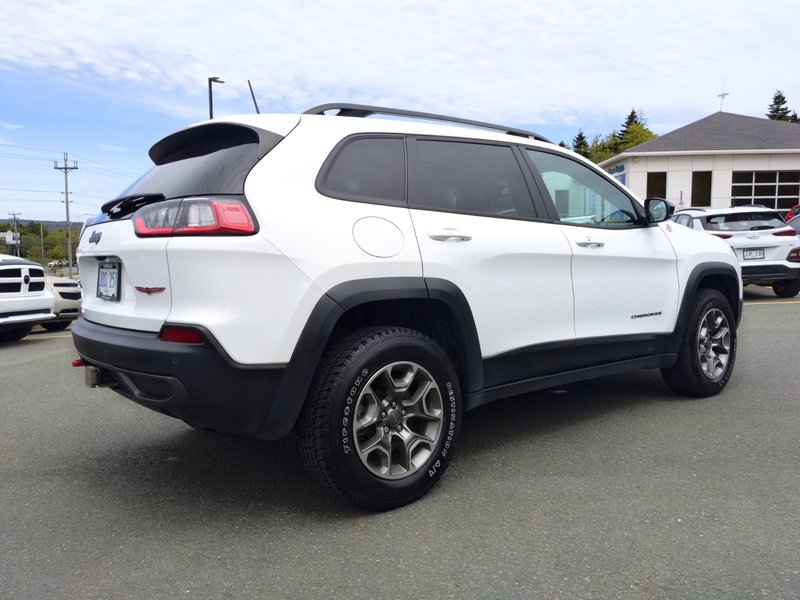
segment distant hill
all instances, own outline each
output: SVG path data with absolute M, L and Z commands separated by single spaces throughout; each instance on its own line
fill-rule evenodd
M 41 221 L 48 231 L 52 230 L 63 229 L 67 226 L 67 221 Z M 0 219 L 0 230 L 7 230 L 6 225 L 13 225 L 13 221 L 8 219 Z M 18 227 L 24 226 L 32 222 L 39 223 L 39 220 L 17 219 Z M 72 228 L 79 228 L 83 225 L 83 221 L 72 221 Z

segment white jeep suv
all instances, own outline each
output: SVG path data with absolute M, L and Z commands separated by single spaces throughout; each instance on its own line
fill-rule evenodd
M 341 497 L 370 509 L 388 509 L 417 499 L 436 483 L 454 454 L 463 412 L 498 399 L 630 369 L 660 368 L 669 387 L 684 395 L 707 396 L 722 391 L 733 372 L 742 293 L 739 264 L 723 241 L 669 223 L 671 208 L 664 199 L 641 201 L 588 161 L 528 131 L 437 115 L 342 103 L 317 107 L 299 115 L 257 115 L 214 119 L 171 134 L 151 147 L 152 169 L 103 208 L 81 235 L 78 256 L 85 294 L 73 337 L 90 386 L 109 386 L 127 398 L 196 426 L 271 440 L 297 431 L 304 461 L 311 472 Z M 369 119 L 374 113 L 403 118 Z

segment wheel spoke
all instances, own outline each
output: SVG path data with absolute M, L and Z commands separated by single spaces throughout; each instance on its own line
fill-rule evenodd
M 730 330 L 727 319 L 724 313 L 718 309 L 712 308 L 701 319 L 698 327 L 697 344 L 698 360 L 703 374 L 710 379 L 716 379 L 724 373 L 728 362 L 731 348 L 731 339 Z
M 427 371 L 416 363 L 400 362 L 385 366 L 367 382 L 356 404 L 353 423 L 354 437 L 357 453 L 363 464 L 376 476 L 387 479 L 398 479 L 410 475 L 426 462 L 434 450 L 441 435 L 444 413 L 440 391 L 435 381 Z

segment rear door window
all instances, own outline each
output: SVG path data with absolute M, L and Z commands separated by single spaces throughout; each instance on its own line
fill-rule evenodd
M 414 183 L 409 191 L 409 207 L 490 216 L 516 218 L 531 218 L 535 216 L 531 197 L 519 163 L 511 146 L 457 141 L 417 139 L 415 146 L 415 177 L 411 177 Z

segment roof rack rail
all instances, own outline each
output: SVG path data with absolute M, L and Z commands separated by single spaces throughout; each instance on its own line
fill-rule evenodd
M 343 103 L 329 103 L 313 107 L 303 112 L 305 114 L 323 115 L 329 110 L 338 110 L 335 116 L 366 117 L 373 115 L 387 115 L 447 122 L 500 131 L 510 135 L 528 138 L 549 143 L 554 142 L 540 135 L 530 131 L 484 122 L 437 114 L 400 109 L 366 105 Z

